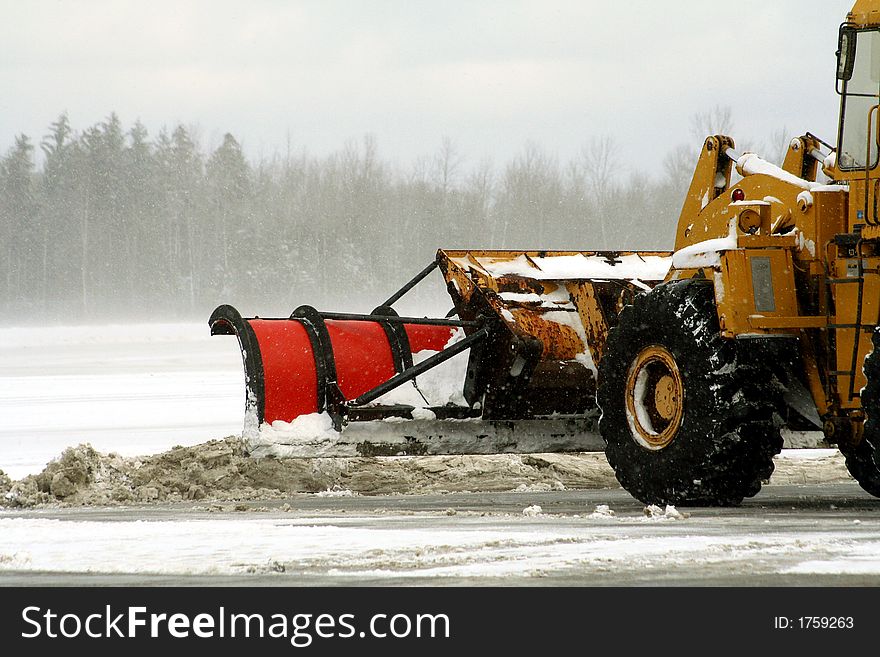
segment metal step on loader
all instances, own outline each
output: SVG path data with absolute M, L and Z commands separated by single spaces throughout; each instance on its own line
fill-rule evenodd
M 243 318 L 232 306 L 219 306 L 210 318 L 211 333 L 237 335 L 247 376 L 245 441 L 254 456 L 365 456 L 603 450 L 623 487 L 644 503 L 731 505 L 757 493 L 773 470 L 773 457 L 782 447 L 782 428 L 811 424 L 844 453 L 850 474 L 873 496 L 880 493 L 880 280 L 880 0 L 858 0 L 840 28 L 836 87 L 841 101 L 839 135 L 834 146 L 809 133 L 792 140 L 781 167 L 736 149 L 732 138 L 718 134 L 705 139 L 679 220 L 673 252 L 439 250 L 434 261 L 369 315 L 323 312 L 304 305 L 283 319 Z M 399 317 L 393 304 L 437 268 L 444 279 L 454 308 L 444 318 Z M 435 370 L 448 361 L 460 363 L 453 391 L 432 401 L 422 389 Z

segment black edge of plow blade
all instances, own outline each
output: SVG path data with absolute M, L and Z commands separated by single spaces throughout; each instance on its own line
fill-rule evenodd
M 238 340 L 246 376 L 246 386 L 245 397 L 246 409 L 254 409 L 258 425 L 263 423 L 265 410 L 265 382 L 263 362 L 258 342 L 252 327 L 233 306 L 224 304 L 216 308 L 210 317 L 208 322 L 212 335 L 235 335 Z

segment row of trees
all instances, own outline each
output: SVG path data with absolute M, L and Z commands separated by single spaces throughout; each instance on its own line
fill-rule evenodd
M 322 305 L 369 298 L 357 309 L 366 310 L 430 261 L 437 247 L 476 248 L 639 249 L 670 248 L 677 218 L 703 134 L 731 129 L 729 112 L 720 109 L 694 118 L 695 143 L 671 152 L 657 175 L 626 171 L 614 141 L 608 137 L 590 140 L 576 159 L 563 164 L 533 143 L 500 168 L 487 161 L 469 165 L 450 140 L 444 139 L 436 154 L 419 160 L 406 172 L 382 160 L 372 137 L 348 144 L 326 158 L 288 152 L 250 163 L 233 135 L 227 133 L 219 146 L 206 153 L 191 131 L 181 125 L 152 137 L 139 122 L 125 130 L 117 116 L 76 133 L 64 114 L 53 123 L 37 146 L 22 134 L 0 161 L 0 308 L 4 324 L 34 321 L 97 321 L 127 317 L 147 319 L 204 318 L 217 303 L 232 302 L 247 312 L 286 312 L 303 302 Z

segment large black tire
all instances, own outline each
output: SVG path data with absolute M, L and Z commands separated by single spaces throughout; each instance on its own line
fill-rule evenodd
M 621 485 L 636 498 L 647 504 L 735 505 L 757 493 L 773 471 L 773 456 L 782 449 L 781 424 L 782 388 L 765 363 L 771 362 L 772 340 L 755 339 L 744 341 L 725 339 L 720 336 L 712 284 L 702 279 L 668 282 L 637 298 L 620 313 L 618 325 L 610 332 L 600 366 L 597 400 L 601 411 L 599 429 L 606 443 L 606 456 Z M 661 385 L 672 387 L 677 376 L 678 394 L 666 398 L 679 401 L 662 405 L 649 399 L 662 399 Z M 672 420 L 657 416 L 660 407 Z M 659 434 L 645 436 L 645 426 Z M 677 415 L 664 409 L 679 408 Z
M 865 358 L 864 367 L 867 383 L 861 394 L 861 401 L 866 417 L 861 441 L 855 447 L 841 444 L 840 448 L 845 457 L 848 471 L 857 480 L 861 487 L 873 496 L 880 497 L 880 327 L 873 332 L 873 351 Z

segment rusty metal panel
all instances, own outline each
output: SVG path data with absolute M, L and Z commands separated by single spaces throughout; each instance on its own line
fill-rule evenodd
M 671 267 L 671 253 L 663 251 L 639 252 L 507 251 L 441 251 L 437 254 L 442 272 L 460 299 L 459 315 L 471 317 L 488 312 L 497 316 L 516 338 L 537 339 L 542 346 L 541 361 L 571 361 L 595 375 L 609 331 L 622 307 L 636 295 L 649 290 L 663 280 Z
M 596 286 L 587 282 L 575 284 L 569 284 L 568 288 L 579 314 L 587 339 L 587 346 L 589 350 L 592 362 L 597 366 L 601 359 L 610 327 L 604 310 L 598 296 Z

